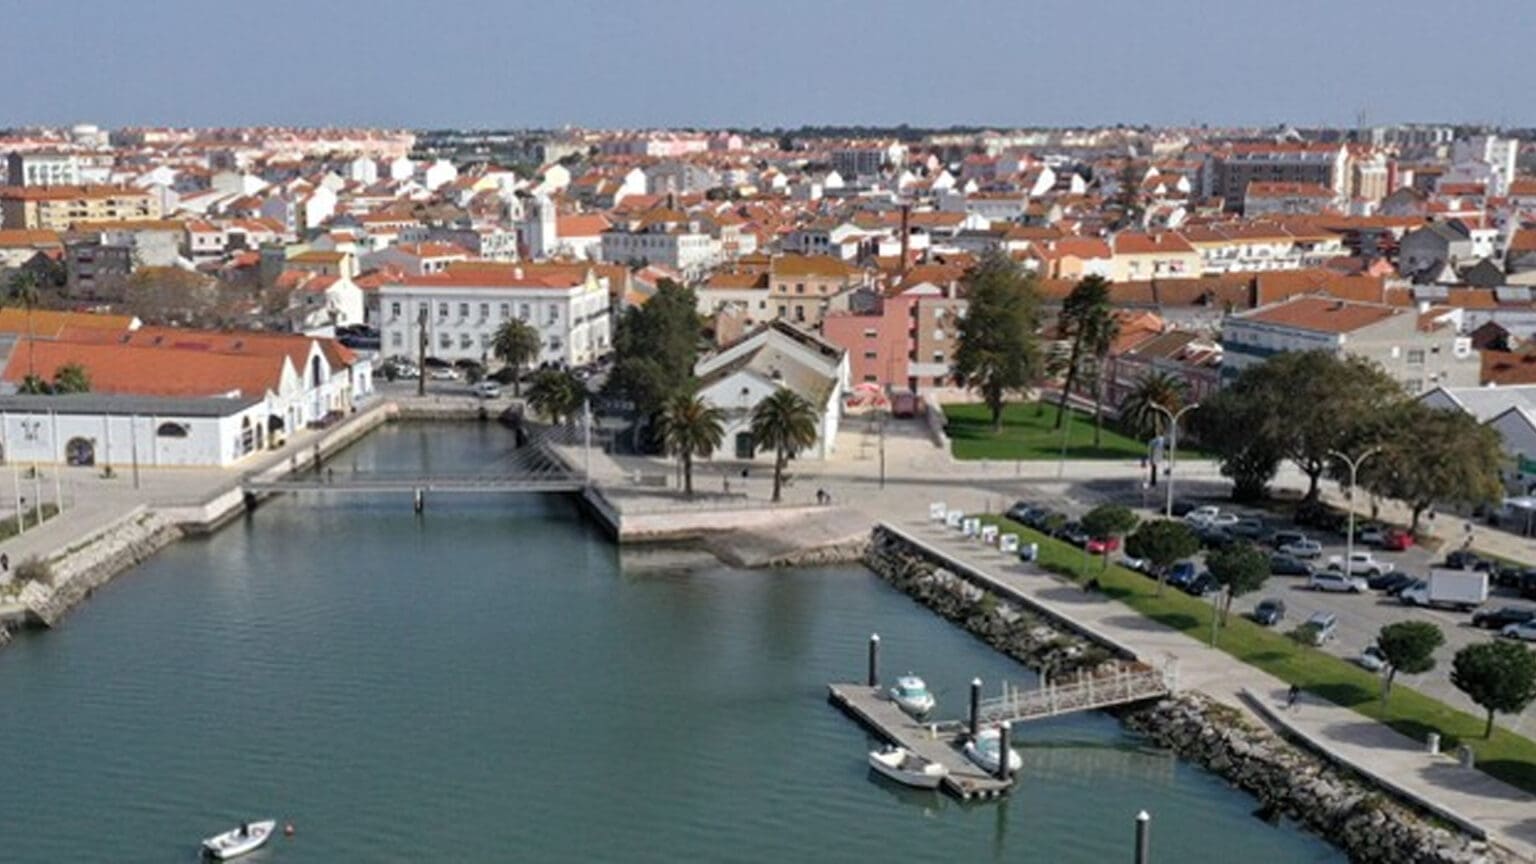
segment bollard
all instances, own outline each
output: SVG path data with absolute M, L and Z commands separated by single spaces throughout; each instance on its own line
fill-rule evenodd
M 1475 755 L 1473 749 L 1468 745 L 1463 744 L 1458 747 L 1457 752 L 1457 758 L 1460 764 L 1464 768 L 1471 769 L 1475 767 Z
M 1427 734 L 1426 741 L 1426 750 L 1431 755 L 1436 755 L 1440 754 L 1441 737 L 1439 733 L 1432 732 Z
M 872 634 L 869 639 L 867 665 L 867 685 L 873 688 L 879 685 L 878 665 L 880 638 L 877 634 Z
M 1011 779 L 1011 722 L 1005 721 L 1000 725 L 999 750 L 999 761 L 997 773 L 998 778 L 1006 782 Z
M 970 740 L 976 741 L 979 731 L 979 721 L 980 699 L 982 684 L 981 679 L 975 677 L 971 683 L 970 697 L 969 728 Z
M 1135 864 L 1149 864 L 1149 829 L 1150 815 L 1144 810 L 1138 813 L 1136 817 L 1135 848 Z
M 413 509 L 416 514 L 420 514 L 424 512 L 424 506 L 425 502 L 424 495 L 424 490 L 420 488 L 413 489 Z

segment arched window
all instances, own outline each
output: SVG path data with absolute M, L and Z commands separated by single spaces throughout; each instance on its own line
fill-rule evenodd
M 185 438 L 189 436 L 190 429 L 187 424 L 172 422 L 164 422 L 159 425 L 156 431 L 157 437 L 170 438 Z

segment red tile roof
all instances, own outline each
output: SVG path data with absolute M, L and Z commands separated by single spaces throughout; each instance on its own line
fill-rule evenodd
M 1386 320 L 1398 314 L 1404 314 L 1404 310 L 1385 305 L 1347 302 L 1323 297 L 1298 297 L 1273 306 L 1258 309 L 1243 316 L 1243 320 L 1263 323 L 1322 333 L 1349 333 Z

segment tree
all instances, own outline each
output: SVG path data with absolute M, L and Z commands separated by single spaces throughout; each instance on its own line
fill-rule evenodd
M 55 394 L 88 393 L 91 388 L 91 380 L 87 369 L 79 363 L 71 362 L 60 366 L 56 369 L 50 391 Z
M 692 290 L 670 280 L 659 280 L 657 293 L 642 305 L 628 308 L 618 322 L 614 338 L 615 364 L 606 386 L 611 394 L 631 402 L 640 416 L 651 416 L 660 411 L 671 397 L 688 390 L 697 356 L 701 328 L 696 310 L 696 298 Z
M 12 304 L 25 308 L 28 330 L 28 378 L 36 378 L 35 359 L 35 335 L 33 327 L 33 311 L 40 302 L 40 286 L 36 273 L 28 269 L 20 269 L 12 275 L 7 288 L 7 300 Z
M 1092 537 L 1102 539 L 1123 538 L 1137 528 L 1139 519 L 1129 508 L 1119 505 L 1107 504 L 1098 506 L 1084 515 L 1080 521 L 1085 531 Z M 1101 569 L 1107 569 L 1109 553 L 1107 544 L 1105 544 Z
M 47 395 L 52 393 L 52 386 L 49 382 L 34 374 L 26 374 L 18 386 L 18 391 L 23 394 L 34 395 Z
M 1059 317 L 1059 329 L 1063 337 L 1069 340 L 1070 350 L 1054 428 L 1059 430 L 1064 423 L 1071 392 L 1078 376 L 1084 351 L 1095 334 L 1095 327 L 1102 327 L 1102 320 L 1112 316 L 1109 300 L 1108 281 L 1099 275 L 1089 275 L 1078 282 L 1064 300 Z
M 1263 498 L 1284 457 L 1282 433 L 1277 427 L 1283 422 L 1283 415 L 1267 390 L 1239 391 L 1236 384 L 1206 397 L 1201 403 L 1202 407 L 1191 415 L 1191 428 L 1203 447 L 1219 456 L 1221 473 L 1234 481 L 1234 499 L 1253 500 Z
M 1151 564 L 1158 576 L 1158 594 L 1162 591 L 1168 568 L 1179 561 L 1194 555 L 1200 550 L 1199 540 L 1187 525 L 1182 522 L 1164 519 L 1143 522 L 1126 540 L 1126 551 L 1129 556 L 1146 560 Z
M 1409 620 L 1386 625 L 1379 631 L 1376 644 L 1388 662 L 1383 694 L 1383 705 L 1387 702 L 1395 676 L 1399 671 L 1411 674 L 1417 674 L 1429 671 L 1436 665 L 1432 653 L 1444 643 L 1444 636 L 1439 627 L 1430 622 Z
M 550 419 L 552 423 L 559 425 L 571 418 L 580 410 L 588 397 L 585 384 L 569 370 L 541 370 L 532 379 L 527 402 L 536 412 Z
M 1359 484 L 1377 495 L 1403 501 L 1413 514 L 1410 530 L 1417 531 L 1422 514 L 1437 502 L 1463 503 L 1474 506 L 1498 499 L 1502 494 L 1501 471 L 1504 450 L 1499 433 L 1464 411 L 1431 408 L 1416 400 L 1406 400 L 1383 413 L 1379 421 L 1362 435 L 1362 444 L 1374 443 L 1382 449 L 1359 468 Z
M 1102 409 L 1105 372 L 1110 352 L 1120 333 L 1120 319 L 1107 304 L 1084 323 L 1086 332 L 1084 340 L 1092 362 L 1094 409 L 1094 448 L 1102 446 Z
M 789 459 L 816 442 L 819 431 L 819 414 L 811 403 L 792 390 L 781 388 L 761 402 L 753 409 L 751 420 L 751 434 L 757 451 L 773 451 L 774 465 L 772 501 L 780 502 L 784 470 Z
M 1139 438 L 1149 439 L 1161 433 L 1166 418 L 1152 406 L 1158 406 L 1176 414 L 1184 405 L 1187 395 L 1187 386 L 1183 380 L 1169 373 L 1153 371 L 1140 378 L 1135 387 L 1120 404 L 1120 417 L 1123 425 Z
M 1492 736 L 1495 712 L 1514 713 L 1521 711 L 1536 698 L 1536 654 L 1515 642 L 1484 642 L 1470 645 L 1457 652 L 1453 659 L 1451 681 L 1459 689 L 1487 711 L 1484 739 Z
M 526 322 L 514 318 L 506 321 L 498 328 L 493 338 L 492 351 L 495 356 L 514 370 L 514 394 L 520 397 L 522 369 L 537 359 L 542 349 L 542 340 L 537 330 Z
M 724 437 L 724 411 L 706 402 L 697 395 L 679 394 L 667 403 L 658 418 L 659 434 L 667 453 L 679 457 L 683 471 L 685 494 L 691 498 L 693 494 L 692 474 L 693 459 L 708 457 L 719 447 Z
M 1269 559 L 1261 550 L 1247 543 L 1240 543 L 1214 551 L 1207 556 L 1206 565 L 1213 578 L 1226 589 L 1221 614 L 1222 623 L 1226 624 L 1233 600 L 1238 596 L 1245 595 L 1261 589 L 1270 574 Z
M 1026 388 L 1035 378 L 1039 365 L 1035 334 L 1035 300 L 1032 280 L 1010 259 L 1000 253 L 990 253 L 968 273 L 969 299 L 967 310 L 959 325 L 954 359 L 954 374 L 969 388 L 982 396 L 991 413 L 994 431 L 1001 432 L 1003 409 L 1008 394 Z
M 1235 401 L 1245 421 L 1246 437 L 1263 440 L 1265 453 L 1276 452 L 1295 463 L 1309 478 L 1307 500 L 1316 500 L 1320 479 L 1333 460 L 1329 452 L 1342 449 L 1359 436 L 1362 427 L 1374 421 L 1383 410 L 1403 395 L 1399 385 L 1374 363 L 1357 357 L 1342 357 L 1322 351 L 1281 352 L 1243 371 L 1222 394 Z M 1215 414 L 1208 406 L 1199 413 Z
M 1117 190 L 1115 201 L 1122 212 L 1118 224 L 1124 227 L 1137 225 L 1144 211 L 1141 188 L 1144 169 L 1138 167 L 1134 160 L 1127 160 L 1118 173 L 1117 178 Z

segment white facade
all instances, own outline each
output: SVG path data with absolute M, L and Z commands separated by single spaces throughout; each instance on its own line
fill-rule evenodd
M 487 362 L 492 355 L 491 345 L 498 327 L 514 316 L 539 330 L 543 347 L 537 362 L 571 366 L 585 365 L 608 353 L 611 344 L 609 295 L 590 270 L 581 278 L 561 284 L 562 280 L 513 267 L 482 268 L 411 278 L 400 284 L 386 284 L 379 288 L 382 353 L 386 356 L 417 355 L 421 310 L 426 307 L 427 354 L 443 360 Z
M 772 321 L 730 346 L 697 362 L 694 372 L 701 382 L 699 397 L 725 412 L 724 436 L 714 458 L 750 460 L 758 457 L 750 439 L 751 414 L 756 405 L 781 388 L 790 388 L 812 403 L 819 413 L 817 441 L 800 458 L 828 459 L 834 454 L 843 401 L 850 374 L 846 352 L 788 324 Z
M 5 460 L 21 464 L 62 464 L 112 466 L 122 474 L 136 461 L 142 467 L 233 466 L 257 452 L 255 430 L 267 422 L 267 408 L 261 400 L 235 399 L 189 399 L 185 400 L 88 397 L 82 400 L 54 399 L 58 406 L 51 409 L 44 404 L 22 407 L 38 398 L 8 397 L 0 414 L 0 442 Z
M 659 227 L 633 232 L 614 230 L 602 234 L 601 249 L 602 259 L 607 262 L 622 264 L 641 261 L 670 268 L 691 279 L 698 278 L 722 261 L 723 255 L 720 241 L 697 229 L 696 224 L 668 230 Z

